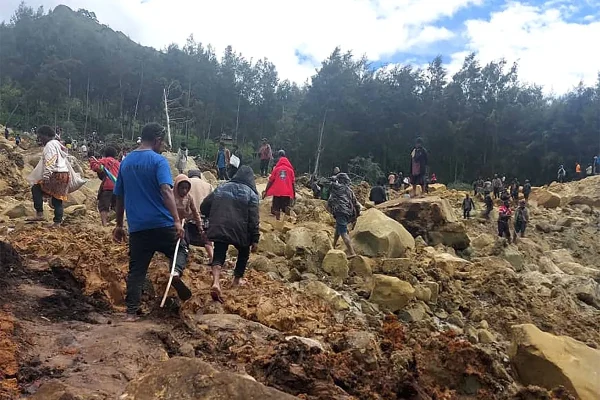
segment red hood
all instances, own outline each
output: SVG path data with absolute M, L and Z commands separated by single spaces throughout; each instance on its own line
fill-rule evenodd
M 283 167 L 287 167 L 288 168 L 293 169 L 293 167 L 288 158 L 284 157 L 281 157 L 277 163 L 275 168 Z

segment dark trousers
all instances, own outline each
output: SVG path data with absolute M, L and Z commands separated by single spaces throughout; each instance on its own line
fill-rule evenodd
M 238 254 L 236 266 L 234 270 L 234 276 L 239 278 L 243 277 L 246 269 L 250 254 L 250 246 L 244 247 L 235 246 L 238 251 Z M 214 254 L 213 259 L 212 266 L 222 266 L 225 264 L 227 253 L 229 247 L 229 243 L 218 242 L 214 242 Z
M 509 227 L 509 223 L 506 221 L 498 221 L 498 236 L 501 237 L 506 237 L 510 242 L 511 236 Z
M 218 179 L 221 180 L 229 180 L 228 171 L 227 173 L 227 168 L 219 168 L 218 171 Z
M 269 166 L 270 160 L 262 160 L 261 158 L 260 165 L 261 176 L 265 177 L 266 175 L 267 177 Z
M 34 208 L 36 212 L 41 213 L 43 212 L 43 198 L 44 194 L 40 185 L 38 184 L 34 184 L 31 189 L 33 198 Z M 54 217 L 53 222 L 57 223 L 61 223 L 63 219 L 64 209 L 62 200 L 52 197 L 51 202 L 54 209 Z
M 524 237 L 527 224 L 526 222 L 522 221 L 518 221 L 516 222 L 515 223 L 515 232 L 517 235 L 519 234 L 522 236 L 520 237 Z
M 470 215 L 471 209 L 463 209 L 463 217 L 466 219 L 470 218 Z
M 126 304 L 128 314 L 134 314 L 138 311 L 141 300 L 142 290 L 149 265 L 154 255 L 158 251 L 168 257 L 170 261 L 169 268 L 171 267 L 176 245 L 178 238 L 174 227 L 166 227 L 147 230 L 131 233 L 129 237 L 129 254 L 130 260 L 127 281 Z M 180 246 L 177 256 L 175 269 L 181 275 L 187 262 L 188 252 L 187 244 L 182 240 Z
M 493 191 L 494 199 L 498 199 L 500 196 L 500 188 L 493 188 Z
M 236 174 L 238 170 L 238 168 L 237 168 L 232 165 L 230 165 L 228 171 L 228 176 L 229 178 L 233 178 Z

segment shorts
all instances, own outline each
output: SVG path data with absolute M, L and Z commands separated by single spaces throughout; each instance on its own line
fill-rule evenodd
M 185 223 L 185 241 L 190 245 L 203 247 L 211 243 L 210 242 L 206 234 L 206 231 L 198 229 L 197 225 L 191 222 Z
M 116 196 L 114 195 L 112 190 L 102 190 L 98 195 L 98 210 L 101 212 L 107 212 L 115 209 L 116 205 Z
M 423 186 L 424 184 L 424 175 L 413 175 L 411 178 L 411 184 L 414 185 L 418 185 Z
M 287 213 L 289 208 L 291 204 L 291 199 L 290 197 L 286 197 L 274 196 L 273 199 L 271 211 L 274 214 L 281 212 Z
M 339 235 L 343 235 L 347 233 L 348 233 L 348 227 L 349 219 L 347 216 L 343 215 L 338 215 L 335 217 L 336 223 L 336 233 Z

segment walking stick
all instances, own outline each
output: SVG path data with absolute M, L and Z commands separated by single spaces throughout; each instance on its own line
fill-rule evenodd
M 167 298 L 172 282 L 174 276 L 176 276 L 175 273 L 175 269 L 178 251 L 180 246 L 181 239 L 178 239 L 176 245 L 174 253 L 172 265 L 170 274 L 167 286 L 163 297 L 161 302 L 160 307 L 163 308 Z M 181 223 L 183 228 L 185 224 L 185 219 L 183 219 Z

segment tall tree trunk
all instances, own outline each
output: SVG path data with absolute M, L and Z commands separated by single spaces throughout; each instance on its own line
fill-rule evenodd
M 324 114 L 320 130 L 318 146 L 315 164 L 314 171 L 313 175 L 316 176 L 318 171 L 321 153 L 322 151 L 322 142 L 326 120 L 328 112 L 327 108 L 324 113 Z
M 166 118 L 167 126 L 168 144 L 171 149 L 172 147 L 172 143 L 170 126 L 170 122 L 168 108 L 167 95 L 166 88 L 164 88 L 163 91 L 164 102 Z
M 89 113 L 89 96 L 90 80 L 90 76 L 88 72 L 87 86 L 86 95 L 86 105 L 85 114 L 84 133 L 84 139 L 86 138 L 87 134 L 87 129 Z
M 133 142 L 134 138 L 134 128 L 137 118 L 138 109 L 139 105 L 139 101 L 141 96 L 143 84 L 144 74 L 144 64 L 142 61 L 141 70 L 141 74 L 140 85 L 137 96 L 134 114 L 131 126 L 131 139 Z
M 236 118 L 235 138 L 236 144 L 238 140 L 239 116 L 240 112 L 240 107 L 242 91 L 240 90 L 238 97 L 237 111 Z

